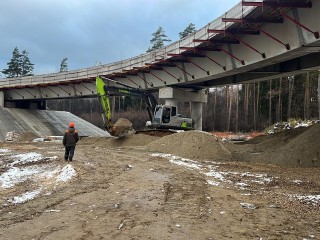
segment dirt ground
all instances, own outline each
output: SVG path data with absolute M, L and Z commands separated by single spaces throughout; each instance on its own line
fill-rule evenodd
M 12 186 L 0 184 L 0 239 L 111 239 L 115 240 L 132 239 L 292 239 L 320 239 L 320 201 L 319 134 L 320 124 L 309 130 L 294 130 L 289 133 L 270 136 L 260 136 L 246 143 L 237 143 L 223 142 L 210 134 L 194 131 L 174 134 L 162 137 L 139 134 L 123 139 L 86 138 L 79 141 L 73 163 L 66 163 L 63 159 L 64 150 L 60 142 L 34 142 L 26 141 L 10 143 L 0 143 L 0 179 L 4 179 L 9 169 L 22 172 L 29 168 L 64 169 L 68 166 L 76 171 L 76 175 L 67 181 L 56 182 L 53 171 L 51 177 L 38 173 L 34 178 L 26 178 Z M 30 152 L 39 153 L 37 160 L 17 163 L 11 156 Z M 18 203 L 12 200 L 35 189 L 40 189 L 37 196 L 30 200 Z

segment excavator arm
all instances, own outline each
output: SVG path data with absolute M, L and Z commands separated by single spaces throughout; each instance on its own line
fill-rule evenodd
M 99 101 L 102 108 L 103 115 L 105 127 L 109 130 L 112 126 L 111 119 L 111 114 L 110 101 L 108 92 L 105 91 L 105 84 L 101 77 L 97 77 L 96 80 L 96 88 Z

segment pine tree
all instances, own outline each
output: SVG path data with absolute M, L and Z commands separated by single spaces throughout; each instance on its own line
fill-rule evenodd
M 33 75 L 34 64 L 31 63 L 26 50 L 23 50 L 21 54 L 16 46 L 13 51 L 11 60 L 7 63 L 8 67 L 8 68 L 3 70 L 2 73 L 6 75 L 9 78 L 17 77 L 22 76 L 29 76 Z
M 186 29 L 185 30 L 179 33 L 179 35 L 180 39 L 181 39 L 185 37 L 190 35 L 196 31 L 195 28 L 195 24 L 191 23 L 186 27 Z
M 28 55 L 29 53 L 25 50 L 23 50 L 21 54 L 21 61 L 20 59 L 21 65 L 21 76 L 32 76 L 33 74 L 34 64 L 32 64 L 30 60 Z
M 11 61 L 7 63 L 8 67 L 8 68 L 3 70 L 2 73 L 6 75 L 9 79 L 10 78 L 21 76 L 22 72 L 21 67 L 21 55 L 17 47 L 15 47 L 15 49 L 13 51 Z
M 60 72 L 68 71 L 68 63 L 67 62 L 68 58 L 63 58 L 60 65 Z
M 162 27 L 159 27 L 156 32 L 152 34 L 153 38 L 150 41 L 150 42 L 152 45 L 151 49 L 150 46 L 147 51 L 148 52 L 150 52 L 154 50 L 159 49 L 163 47 L 165 42 L 171 42 L 171 40 L 166 38 L 168 37 L 167 36 L 164 31 Z

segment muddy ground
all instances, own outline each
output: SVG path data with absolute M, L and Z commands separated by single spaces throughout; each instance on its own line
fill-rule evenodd
M 0 174 L 4 175 L 9 168 L 16 167 L 22 171 L 28 167 L 58 168 L 62 169 L 70 165 L 77 174 L 68 180 L 57 183 L 54 177 L 37 176 L 25 179 L 9 187 L 0 187 L 0 239 L 157 239 L 320 239 L 319 197 L 320 193 L 320 168 L 313 163 L 319 161 L 313 157 L 309 160 L 305 159 L 286 161 L 291 164 L 277 164 L 281 159 L 289 154 L 284 150 L 288 143 L 295 146 L 296 137 L 304 133 L 291 133 L 290 141 L 284 142 L 284 136 L 268 137 L 255 139 L 248 143 L 225 143 L 207 133 L 190 132 L 183 134 L 179 133 L 163 137 L 137 135 L 124 139 L 87 138 L 79 141 L 73 163 L 66 163 L 63 159 L 64 150 L 61 143 L 24 141 L 16 143 L 0 143 L 0 149 L 6 149 L 0 156 Z M 42 156 L 37 161 L 14 164 L 12 157 L 16 153 L 38 152 Z M 17 203 L 11 200 L 35 189 L 41 189 L 36 197 L 27 201 Z M 278 159 L 268 159 L 268 150 L 273 154 L 281 149 L 282 153 Z M 306 156 L 317 156 L 317 151 L 313 154 L 305 152 Z M 303 166 L 303 161 L 308 162 L 307 166 Z M 315 152 L 320 149 L 313 146 Z M 319 136 L 314 141 L 319 142 Z

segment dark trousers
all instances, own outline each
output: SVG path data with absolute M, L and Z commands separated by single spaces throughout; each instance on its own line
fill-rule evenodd
M 69 161 L 72 161 L 74 155 L 75 147 L 76 146 L 65 146 L 65 155 L 64 157 L 66 161 L 69 159 Z

